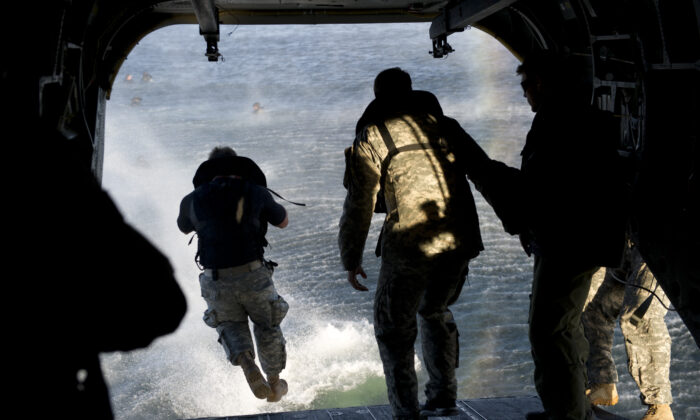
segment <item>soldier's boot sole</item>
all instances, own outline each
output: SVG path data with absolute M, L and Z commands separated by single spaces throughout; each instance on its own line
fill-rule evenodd
M 284 379 L 280 379 L 274 382 L 270 382 L 271 393 L 268 395 L 267 400 L 269 402 L 277 402 L 281 400 L 283 396 L 288 393 L 288 384 Z

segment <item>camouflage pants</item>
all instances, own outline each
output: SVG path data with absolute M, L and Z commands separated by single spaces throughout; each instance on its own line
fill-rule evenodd
M 575 262 L 566 259 L 536 256 L 535 261 L 529 319 L 529 335 L 533 360 L 535 368 L 534 377 L 536 389 L 549 418 L 560 420 L 583 420 L 591 417 L 590 408 L 585 395 L 586 373 L 585 365 L 588 352 L 588 346 L 581 323 L 581 316 L 594 268 L 583 267 Z
M 262 370 L 269 376 L 278 374 L 285 368 L 286 362 L 285 340 L 279 325 L 288 311 L 288 304 L 276 291 L 271 277 L 272 271 L 263 266 L 251 272 L 229 276 L 220 276 L 215 280 L 203 273 L 200 276 L 201 292 L 208 306 L 203 318 L 207 325 L 216 329 L 219 334 L 219 341 L 225 349 L 228 359 L 235 365 L 239 354 L 246 351 L 255 356 L 253 344 L 248 323 L 249 318 L 253 322 L 255 339 Z
M 670 404 L 672 400 L 669 376 L 671 341 L 664 319 L 667 311 L 662 304 L 647 291 L 620 283 L 614 277 L 646 288 L 655 292 L 668 305 L 667 298 L 635 248 L 627 248 L 625 265 L 620 269 L 612 270 L 600 269 L 594 276 L 582 319 L 586 335 L 590 344 L 590 354 L 588 364 L 589 384 L 615 383 L 619 380 L 612 354 L 612 350 L 615 322 L 619 322 L 624 337 L 628 360 L 628 370 L 638 385 L 643 404 Z M 637 321 L 635 313 L 649 298 L 651 302 L 641 320 Z
M 468 271 L 468 260 L 461 258 L 439 258 L 428 263 L 414 263 L 410 266 L 382 261 L 374 304 L 374 329 L 384 370 L 390 404 L 395 418 L 417 418 L 419 410 L 417 391 L 417 381 L 414 363 L 415 352 L 414 346 L 417 335 L 416 313 L 420 315 L 420 324 L 424 361 L 429 377 L 425 392 L 428 400 L 436 401 L 455 400 L 457 391 L 455 372 L 458 362 L 458 333 L 456 324 L 448 306 L 454 303 L 459 296 Z

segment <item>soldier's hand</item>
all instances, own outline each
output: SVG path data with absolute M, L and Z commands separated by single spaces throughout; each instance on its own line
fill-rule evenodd
M 362 276 L 362 278 L 367 278 L 367 276 L 362 267 L 363 266 L 359 266 L 352 270 L 348 270 L 348 280 L 352 287 L 357 290 L 362 291 L 368 291 L 368 288 L 360 283 L 357 279 L 358 274 Z

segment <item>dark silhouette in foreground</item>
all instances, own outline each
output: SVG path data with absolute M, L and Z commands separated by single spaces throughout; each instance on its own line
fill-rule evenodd
M 620 265 L 623 251 L 626 208 L 624 184 L 616 150 L 616 131 L 611 116 L 588 106 L 584 95 L 571 88 L 577 86 L 573 79 L 564 80 L 576 74 L 574 62 L 544 51 L 526 58 L 517 71 L 522 77 L 521 86 L 535 116 L 523 150 L 520 170 L 487 159 L 468 174 L 500 218 L 507 233 L 519 234 L 527 255 L 534 255 L 534 273 L 529 320 L 529 334 L 535 368 L 535 384 L 546 413 L 533 413 L 527 418 L 560 419 L 589 419 L 592 410 L 586 398 L 585 364 L 589 352 L 580 319 L 593 274 L 599 266 L 615 267 Z
M 175 331 L 186 311 L 186 301 L 173 275 L 173 270 L 167 258 L 125 221 L 106 192 L 99 186 L 89 169 L 83 166 L 68 141 L 58 132 L 37 130 L 39 149 L 33 153 L 33 168 L 22 178 L 20 199 L 12 217 L 10 231 L 18 239 L 13 257 L 14 267 L 7 296 L 20 304 L 11 327 L 12 344 L 9 348 L 11 367 L 9 400 L 27 415 L 57 413 L 72 419 L 109 419 L 113 418 L 107 386 L 101 370 L 99 354 L 104 352 L 127 351 L 149 346 L 156 338 Z

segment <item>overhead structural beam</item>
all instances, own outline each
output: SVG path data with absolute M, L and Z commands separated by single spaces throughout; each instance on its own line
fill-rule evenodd
M 216 8 L 214 0 L 191 0 L 192 5 L 197 19 L 199 23 L 199 27 L 200 33 L 204 38 L 207 44 L 206 55 L 209 61 L 217 61 L 220 55 L 218 51 L 219 31 L 219 26 L 218 9 Z
M 435 40 L 441 37 L 445 37 L 455 32 L 460 32 L 466 27 L 475 23 L 486 17 L 499 11 L 509 6 L 517 0 L 462 0 L 445 8 L 442 14 L 434 19 L 431 24 L 429 32 L 431 39 Z
M 455 32 L 463 31 L 465 27 L 472 25 L 480 20 L 509 6 L 517 0 L 462 0 L 445 8 L 442 14 L 433 20 L 430 27 L 429 34 L 433 44 L 433 49 L 431 52 L 434 58 L 441 58 L 446 56 L 455 50 L 447 43 L 447 36 Z

